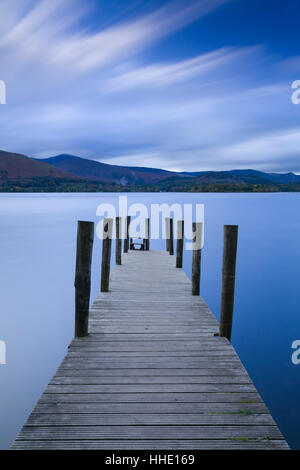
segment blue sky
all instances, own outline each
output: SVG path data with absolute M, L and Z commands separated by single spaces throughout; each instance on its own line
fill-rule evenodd
M 300 2 L 296 0 L 109 0 L 0 0 L 0 79 L 7 83 L 7 105 L 0 105 L 0 148 L 37 157 L 46 157 L 61 153 L 70 153 L 108 163 L 158 167 L 177 170 L 214 170 L 238 168 L 254 168 L 267 171 L 300 171 L 300 107 L 291 103 L 291 83 L 300 78 L 299 27 Z

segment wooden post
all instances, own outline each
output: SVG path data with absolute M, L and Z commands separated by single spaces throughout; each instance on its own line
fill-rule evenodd
M 173 224 L 173 220 L 174 219 L 170 218 L 170 234 L 169 249 L 169 253 L 170 255 L 174 255 L 174 241 Z
M 221 307 L 220 324 L 220 336 L 225 337 L 230 341 L 231 339 L 232 322 L 233 316 L 234 298 L 235 282 L 236 260 L 238 233 L 238 225 L 225 225 L 224 228 L 223 255 L 222 282 Z
M 83 337 L 88 335 L 88 327 L 89 307 L 90 297 L 91 275 L 91 268 L 92 254 L 94 235 L 94 223 L 92 222 L 78 221 L 77 236 L 76 268 L 75 279 L 75 337 Z
M 122 218 L 120 217 L 116 217 L 116 265 L 120 265 L 122 264 L 121 260 L 122 242 L 121 232 L 122 228 Z
M 192 295 L 200 295 L 200 287 L 201 267 L 201 250 L 202 228 L 202 223 L 193 223 L 194 243 L 192 262 Z
M 146 231 L 145 248 L 145 250 L 149 251 L 150 249 L 150 219 L 148 218 L 147 217 L 145 223 Z
M 170 255 L 173 255 L 174 253 L 173 232 L 173 219 L 168 217 L 165 218 L 166 230 L 166 251 L 168 251 Z
M 177 223 L 177 238 L 176 257 L 176 267 L 178 268 L 182 268 L 183 264 L 183 252 L 184 232 L 184 221 L 182 220 L 178 220 Z
M 165 218 L 165 222 L 166 240 L 166 251 L 170 252 L 170 218 L 168 217 Z
M 108 292 L 109 290 L 110 263 L 111 257 L 112 230 L 113 219 L 109 218 L 105 218 L 103 224 L 103 232 L 102 251 L 102 255 L 101 278 L 101 292 Z
M 131 216 L 127 216 L 125 219 L 125 226 L 124 243 L 124 253 L 128 253 L 129 245 L 129 232 Z

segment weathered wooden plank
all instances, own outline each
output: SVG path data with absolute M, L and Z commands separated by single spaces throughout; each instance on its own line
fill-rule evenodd
M 229 402 L 238 403 L 251 402 L 253 403 L 262 401 L 261 397 L 255 392 L 251 392 L 217 393 L 213 392 L 187 393 L 172 393 L 168 392 L 162 393 L 155 393 L 73 393 L 44 393 L 40 399 L 40 403 L 61 403 L 65 402 L 82 403 L 92 402 L 119 403 L 151 403 L 158 402 L 162 403 L 189 402 L 205 402 L 224 403 Z
M 97 342 L 99 343 L 91 342 L 72 342 L 69 347 L 69 352 L 78 350 L 87 351 L 165 351 L 179 351 L 183 350 L 200 351 L 212 350 L 219 351 L 227 351 L 231 349 L 225 345 L 211 342 L 204 339 L 201 341 L 197 341 L 193 340 L 187 341 L 137 341 L 125 341 Z
M 236 425 L 243 426 L 274 426 L 274 422 L 272 418 L 269 414 L 233 413 L 228 412 L 222 414 L 218 413 L 196 414 L 166 414 L 162 413 L 156 414 L 152 414 L 148 413 L 144 414 L 113 413 L 91 414 L 81 413 L 77 414 L 47 413 L 32 413 L 27 422 L 26 426 L 84 426 L 134 425 L 202 425 L 217 426 L 221 425 L 232 426 Z
M 84 351 L 81 350 L 77 351 L 69 351 L 67 358 L 75 358 L 73 357 L 82 358 L 93 358 L 93 357 L 97 358 L 101 355 L 101 358 L 131 358 L 144 357 L 142 358 L 151 357 L 168 357 L 172 358 L 179 357 L 197 357 L 201 358 L 205 357 L 209 358 L 216 357 L 228 358 L 235 357 L 232 351 L 210 351 L 212 350 L 204 351 L 148 351 L 98 351 L 92 350 Z
M 171 319 L 181 322 L 194 322 L 196 321 L 202 324 L 202 322 L 208 322 L 213 324 L 217 323 L 216 319 L 210 316 L 209 312 L 189 311 L 189 316 L 186 311 L 191 309 L 182 307 L 182 311 L 174 306 L 171 307 L 167 306 L 157 306 L 154 313 L 153 310 L 145 310 L 140 306 L 139 310 L 134 311 L 134 310 L 127 308 L 128 309 L 123 308 L 113 311 L 110 310 L 109 306 L 102 305 L 96 310 L 90 310 L 90 316 L 91 320 L 111 321 L 116 320 L 125 320 L 129 319 L 143 321 L 153 320 L 156 322 L 167 322 Z
M 90 319 L 90 324 L 101 324 L 105 327 L 111 325 L 124 325 L 124 323 L 130 323 L 133 325 L 145 325 L 150 324 L 154 326 L 156 325 L 161 326 L 167 326 L 171 323 L 170 333 L 174 332 L 173 331 L 173 326 L 190 326 L 190 333 L 194 332 L 192 328 L 197 327 L 198 329 L 203 328 L 215 329 L 216 325 L 216 321 L 202 317 L 197 317 L 188 319 L 177 317 L 173 315 L 167 316 L 162 320 L 161 318 L 153 316 L 149 316 L 145 315 L 143 319 L 127 315 L 119 317 L 100 316 L 96 317 L 92 315 Z
M 138 326 L 125 324 L 123 325 L 103 325 L 103 323 L 97 324 L 90 322 L 90 325 L 95 333 L 101 333 L 105 331 L 107 333 L 111 332 L 112 333 L 153 333 L 157 334 L 174 332 L 175 333 L 184 333 L 193 332 L 194 335 L 198 333 L 205 332 L 211 334 L 211 335 L 217 333 L 217 327 L 213 328 L 197 327 L 176 326 L 160 325 L 155 326 L 150 324 L 143 326 L 142 325 Z
M 174 376 L 149 376 L 144 377 L 136 376 L 130 377 L 122 376 L 118 377 L 104 376 L 75 376 L 75 373 L 72 377 L 55 375 L 49 384 L 64 385 L 82 385 L 86 384 L 97 385 L 103 385 L 114 384 L 118 385 L 123 384 L 228 384 L 252 384 L 251 380 L 246 376 Z
M 155 369 L 170 368 L 175 367 L 172 365 L 176 362 L 177 367 L 186 369 L 193 368 L 203 368 L 207 369 L 216 368 L 220 368 L 224 365 L 231 366 L 235 365 L 239 368 L 239 360 L 235 357 L 217 357 L 202 357 L 197 358 L 191 357 L 176 357 L 176 360 L 172 361 L 168 358 L 160 357 L 150 358 L 146 357 L 142 358 L 112 358 L 110 359 L 98 357 L 92 358 L 88 357 L 84 358 L 78 358 L 68 357 L 63 360 L 61 367 L 65 369 L 74 369 L 84 368 L 91 369 L 100 367 L 109 369 L 120 368 L 132 369 L 149 368 Z
M 73 384 L 69 385 L 65 385 L 49 384 L 45 392 L 46 393 L 125 393 L 145 393 L 143 392 L 152 393 L 162 392 L 177 393 L 182 392 L 186 393 L 215 392 L 229 393 L 240 392 L 255 392 L 256 390 L 253 384 L 225 384 L 220 384 L 127 384 L 105 385 L 99 384 L 95 385 L 91 384 L 77 385 Z
M 202 341 L 202 337 L 204 337 L 206 341 L 212 339 L 211 333 L 203 335 L 196 333 L 184 333 L 186 334 L 178 333 L 164 333 L 160 334 L 144 333 L 135 334 L 129 333 L 108 333 L 104 332 L 98 334 L 93 331 L 90 332 L 88 337 L 84 338 L 77 339 L 72 341 L 73 345 L 75 341 L 82 342 L 87 342 L 91 344 L 94 342 L 118 341 L 141 341 L 145 342 L 148 341 L 152 342 L 161 341 L 171 341 L 198 340 Z
M 137 425 L 131 426 L 121 426 L 24 426 L 19 439 L 30 439 L 45 440 L 74 439 L 82 438 L 87 439 L 171 439 L 212 439 L 216 438 L 220 439 L 233 438 L 282 439 L 282 435 L 276 426 L 267 426 L 263 425 L 259 426 L 228 426 L 224 425 L 210 426 L 203 425 L 203 426 L 190 425 L 184 426 L 180 425 L 174 426 L 156 426 L 152 425 L 146 426 Z
M 166 377 L 184 377 L 188 376 L 199 377 L 203 376 L 234 377 L 248 377 L 244 369 L 241 369 L 240 367 L 229 364 L 229 366 L 224 365 L 224 368 L 215 368 L 209 369 L 205 368 L 201 369 L 197 368 L 190 368 L 188 369 L 184 368 L 180 369 L 168 368 L 169 369 L 151 368 L 146 369 L 140 368 L 139 369 L 133 368 L 119 368 L 111 369 L 100 367 L 93 368 L 85 367 L 78 369 L 67 369 L 60 366 L 56 373 L 56 376 L 93 376 L 97 377 L 101 376 L 120 377 L 136 377 L 137 374 L 141 377 L 165 376 Z
M 168 403 L 165 402 L 161 403 L 106 403 L 107 402 L 99 403 L 95 402 L 81 403 L 44 403 L 38 402 L 33 413 L 46 413 L 50 414 L 59 413 L 86 413 L 90 414 L 95 413 L 124 413 L 131 414 L 140 413 L 163 414 L 167 413 L 178 414 L 185 414 L 208 413 L 211 415 L 231 413 L 240 414 L 242 413 L 265 414 L 269 412 L 263 402 L 251 403 L 247 402 L 241 403 L 210 403 L 206 402 L 200 403 L 184 403 L 180 402 Z

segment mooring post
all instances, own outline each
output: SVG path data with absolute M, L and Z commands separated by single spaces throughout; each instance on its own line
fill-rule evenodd
M 165 218 L 166 236 L 166 251 L 168 251 L 170 255 L 173 255 L 174 254 L 173 235 L 173 219 L 169 217 L 167 217 Z
M 121 234 L 122 226 L 122 218 L 120 217 L 116 217 L 116 265 L 121 265 L 121 260 L 122 242 L 122 238 Z
M 174 219 L 170 218 L 170 234 L 169 249 L 169 253 L 170 255 L 174 255 L 174 237 L 173 224 L 173 220 Z
M 200 288 L 201 266 L 201 255 L 202 233 L 202 223 L 198 222 L 193 222 L 194 243 L 192 259 L 192 295 L 200 295 Z
M 220 322 L 220 336 L 225 337 L 230 341 L 231 337 L 233 315 L 235 283 L 236 261 L 238 234 L 238 225 L 225 225 L 224 228 L 223 255 L 222 282 L 221 307 Z
M 146 218 L 145 223 L 146 233 L 145 246 L 145 250 L 149 251 L 150 249 L 150 219 L 148 218 Z
M 94 223 L 92 222 L 78 221 L 77 236 L 76 266 L 75 281 L 75 337 L 83 337 L 88 335 L 88 328 L 89 306 L 90 298 L 91 276 L 91 268 L 92 254 L 94 235 Z
M 125 225 L 124 242 L 124 253 L 128 253 L 129 245 L 129 232 L 131 216 L 127 216 L 125 219 Z
M 170 252 L 170 219 L 171 218 L 167 217 L 165 219 L 165 224 L 166 242 L 166 251 Z
M 130 245 L 133 241 L 131 237 L 130 236 L 130 230 L 131 216 L 127 216 L 127 235 L 128 245 L 128 249 L 131 249 Z
M 110 263 L 111 257 L 112 232 L 113 219 L 109 218 L 105 218 L 103 224 L 103 231 L 102 250 L 102 254 L 101 277 L 101 292 L 108 292 L 109 290 Z
M 178 220 L 177 223 L 177 238 L 176 257 L 176 267 L 178 268 L 182 268 L 183 264 L 183 252 L 184 232 L 184 221 L 182 220 Z

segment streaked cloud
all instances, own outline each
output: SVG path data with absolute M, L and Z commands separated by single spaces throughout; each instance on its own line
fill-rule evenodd
M 243 155 L 246 161 L 250 161 L 260 166 L 262 161 L 264 165 L 274 165 L 278 167 L 278 159 L 280 162 L 280 166 L 284 165 L 285 161 L 281 162 L 284 156 L 288 159 L 289 163 L 294 159 L 297 160 L 297 170 L 300 171 L 299 157 L 300 139 L 300 128 L 292 128 L 281 131 L 271 132 L 256 136 L 250 139 L 244 140 L 218 150 L 224 159 L 228 158 L 233 162 L 238 162 L 241 155 Z
M 121 15 L 121 19 L 105 26 L 94 18 L 94 8 L 102 2 L 74 0 L 2 0 L 0 4 L 0 49 L 1 61 L 0 78 L 7 83 L 7 105 L 0 107 L 0 130 L 1 148 L 40 157 L 63 153 L 71 153 L 112 163 L 192 170 L 251 167 L 300 171 L 295 152 L 299 146 L 297 124 L 300 109 L 290 103 L 290 73 L 300 58 L 283 59 L 272 56 L 262 44 L 230 47 L 224 38 L 220 47 L 212 48 L 202 43 L 191 52 L 188 43 L 179 53 L 171 48 L 172 35 L 176 33 L 184 34 L 185 28 L 201 18 L 201 24 L 208 14 L 232 2 L 224 0 L 161 1 L 161 6 L 151 11 L 139 8 L 144 2 L 128 2 L 129 14 Z M 168 40 L 169 49 L 162 47 L 158 58 L 149 53 L 158 41 L 163 47 Z
M 98 32 L 91 32 L 78 28 L 77 21 L 82 15 L 87 14 L 89 2 L 84 7 L 80 0 L 50 0 L 44 0 L 33 2 L 33 7 L 26 12 L 25 5 L 32 3 L 21 0 L 18 11 L 11 24 L 11 29 L 7 30 L 5 24 L 1 24 L 4 34 L 0 42 L 0 47 L 17 47 L 19 56 L 24 54 L 28 57 L 38 58 L 47 62 L 47 66 L 56 65 L 61 65 L 65 67 L 72 67 L 78 71 L 85 71 L 108 64 L 133 55 L 145 48 L 191 23 L 229 1 L 230 0 L 201 0 L 186 2 L 179 0 L 174 0 L 144 17 L 138 19 L 124 21 Z M 2 8 L 2 15 L 9 15 L 10 10 L 17 6 L 9 7 L 8 1 L 4 0 Z
M 110 79 L 105 90 L 109 92 L 115 91 L 121 91 L 143 86 L 164 86 L 182 81 L 187 81 L 195 77 L 212 71 L 223 65 L 239 58 L 240 56 L 245 54 L 245 51 L 242 52 L 233 48 L 223 48 L 186 60 L 170 63 L 166 63 L 149 65 L 144 67 L 134 68 L 124 73 Z

